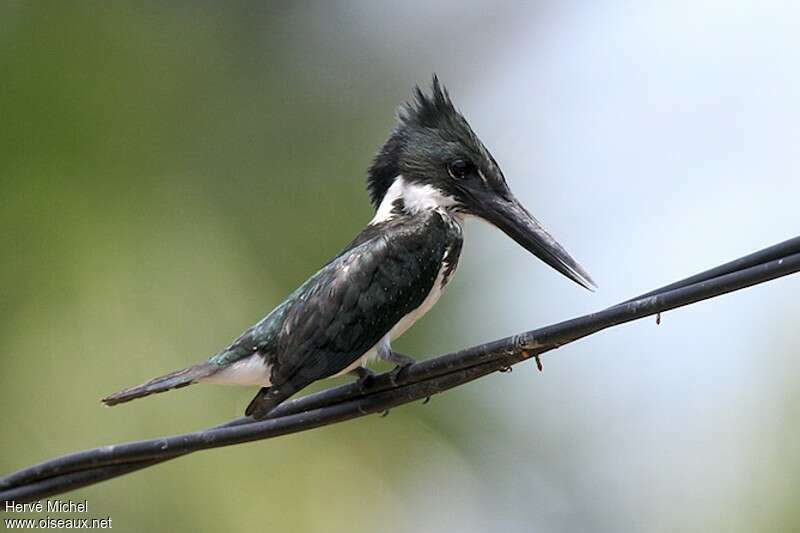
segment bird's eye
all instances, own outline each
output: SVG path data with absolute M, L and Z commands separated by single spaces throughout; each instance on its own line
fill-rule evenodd
M 463 179 L 471 175 L 474 171 L 474 166 L 469 160 L 458 159 L 453 161 L 448 164 L 448 171 L 451 177 L 455 179 Z

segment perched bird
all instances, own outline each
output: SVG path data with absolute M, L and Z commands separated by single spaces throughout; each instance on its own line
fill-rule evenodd
M 320 379 L 351 373 L 364 383 L 373 374 L 365 365 L 376 357 L 395 364 L 394 376 L 415 359 L 393 352 L 390 344 L 435 305 L 457 267 L 462 246 L 462 224 L 470 217 L 480 218 L 499 228 L 528 251 L 570 279 L 589 289 L 594 285 L 589 275 L 513 196 L 497 163 L 457 109 L 435 75 L 429 94 L 416 87 L 413 100 L 399 108 L 397 124 L 368 170 L 367 187 L 376 215 L 354 240 L 258 323 L 246 331 L 227 348 L 203 362 L 105 397 L 102 401 L 108 406 L 199 382 L 262 386 L 245 413 L 259 420 L 293 394 Z

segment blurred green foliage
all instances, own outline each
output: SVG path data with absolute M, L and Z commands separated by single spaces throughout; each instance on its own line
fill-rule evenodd
M 0 472 L 88 446 L 187 431 L 239 415 L 255 390 L 223 387 L 198 387 L 109 410 L 97 401 L 105 394 L 210 355 L 256 321 L 346 243 L 372 214 L 362 185 L 365 167 L 392 122 L 391 109 L 377 92 L 332 90 L 305 69 L 310 64 L 292 56 L 294 10 L 288 5 L 184 3 L 157 5 L 145 2 L 17 3 L 0 6 L 0 104 L 3 126 L 0 130 L 1 250 L 0 349 L 4 355 L 0 394 L 5 409 Z M 388 507 L 404 486 L 410 465 L 452 453 L 449 437 L 406 410 L 393 414 L 390 423 L 375 418 L 297 436 L 207 453 L 68 495 L 89 500 L 90 516 L 112 515 L 117 531 L 217 531 L 264 528 L 278 530 L 377 528 L 378 515 L 367 510 Z

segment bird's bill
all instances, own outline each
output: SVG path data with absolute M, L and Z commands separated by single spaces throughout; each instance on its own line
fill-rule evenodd
M 520 245 L 544 262 L 565 276 L 591 291 L 596 285 L 589 275 L 543 227 L 527 210 L 517 199 L 512 196 L 507 200 L 496 196 L 482 202 L 483 218 L 500 229 Z

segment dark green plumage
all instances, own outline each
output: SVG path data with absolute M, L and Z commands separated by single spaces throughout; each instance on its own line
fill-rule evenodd
M 349 367 L 374 346 L 405 316 L 418 308 L 429 294 L 443 265 L 443 258 L 449 249 L 448 264 L 453 266 L 457 262 L 462 240 L 460 227 L 439 211 L 426 211 L 418 215 L 397 217 L 383 223 L 368 226 L 335 258 L 310 278 L 269 315 L 244 333 L 225 351 L 210 360 L 218 364 L 228 364 L 232 361 L 258 352 L 271 367 L 271 387 L 275 392 L 276 405 L 285 397 L 320 379 L 335 375 Z

